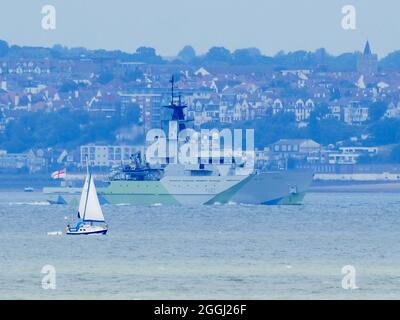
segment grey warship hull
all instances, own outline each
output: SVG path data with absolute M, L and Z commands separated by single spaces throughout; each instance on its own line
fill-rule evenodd
M 98 194 L 102 203 L 136 205 L 198 205 L 231 204 L 272 205 L 295 205 L 301 203 L 312 181 L 313 174 L 309 172 L 288 171 L 253 174 L 246 176 L 215 176 L 203 177 L 181 176 L 166 176 L 158 181 L 111 181 L 107 187 L 98 189 Z M 44 192 L 62 197 L 66 202 L 71 203 L 77 201 L 79 194 L 79 189 L 63 188 L 45 188 Z

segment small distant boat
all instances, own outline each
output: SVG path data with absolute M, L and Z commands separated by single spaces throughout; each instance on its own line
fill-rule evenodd
M 67 203 L 63 197 L 59 195 L 57 199 L 55 200 L 46 200 L 50 203 L 48 204 L 55 205 L 66 205 Z
M 108 227 L 105 223 L 104 217 L 99 201 L 93 177 L 88 168 L 88 172 L 85 181 L 80 200 L 78 212 L 78 217 L 80 220 L 75 227 L 70 227 L 69 224 L 66 228 L 66 235 L 86 235 L 101 234 L 105 235 L 108 231 Z
M 34 188 L 32 187 L 26 187 L 25 189 L 24 187 L 24 192 L 34 192 Z

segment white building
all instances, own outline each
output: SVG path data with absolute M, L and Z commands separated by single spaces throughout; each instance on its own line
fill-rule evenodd
M 354 153 L 366 154 L 370 155 L 374 155 L 378 154 L 379 148 L 377 147 L 363 147 L 355 146 L 351 146 L 349 147 L 341 147 L 338 149 L 342 151 L 341 152 L 345 154 Z
M 397 104 L 397 105 L 392 102 L 391 102 L 388 107 L 387 111 L 385 113 L 384 117 L 389 118 L 400 118 L 400 102 L 398 103 Z
M 360 154 L 354 153 L 330 153 L 329 156 L 329 164 L 356 164 L 358 159 L 360 156 Z
M 334 152 L 329 154 L 329 164 L 355 164 L 358 162 L 359 158 L 364 156 L 368 156 L 372 157 L 377 155 L 379 151 L 379 147 L 367 147 L 351 146 L 346 147 L 340 147 L 338 152 Z
M 81 146 L 80 150 L 81 158 L 81 166 L 86 166 L 86 158 L 88 158 L 90 166 L 101 167 L 111 167 L 115 165 L 128 164 L 132 155 L 139 151 L 144 151 L 142 146 L 116 145 L 92 145 L 87 145 Z
M 367 107 L 363 107 L 354 103 L 343 109 L 343 119 L 345 123 L 349 124 L 358 123 L 362 123 L 368 120 L 369 116 L 369 108 Z

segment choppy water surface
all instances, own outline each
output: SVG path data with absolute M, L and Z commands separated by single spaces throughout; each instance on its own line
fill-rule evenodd
M 226 206 L 176 207 L 160 206 L 146 207 L 104 205 L 104 212 L 109 224 L 109 235 L 83 237 L 49 236 L 48 232 L 63 231 L 76 211 L 75 207 L 46 205 L 46 198 L 40 193 L 18 193 L 0 192 L 0 299 L 204 299 L 317 299 L 400 298 L 400 199 L 398 194 L 308 194 L 303 206 L 275 207 L 230 205 Z M 343 290 L 341 268 L 346 265 L 353 265 L 357 272 L 356 282 L 358 290 Z M 53 265 L 56 271 L 56 290 L 44 290 L 41 285 L 42 277 L 41 270 L 44 265 Z

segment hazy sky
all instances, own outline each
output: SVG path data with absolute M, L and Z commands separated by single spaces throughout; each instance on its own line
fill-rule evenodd
M 272 55 L 280 50 L 291 51 L 299 49 L 313 50 L 322 47 L 335 54 L 348 51 L 361 50 L 366 40 L 370 40 L 373 51 L 381 56 L 400 48 L 400 0 L 394 0 L 202 0 L 36 0 L 1 0 L 0 21 L 0 37 L 11 44 L 51 46 L 57 43 L 69 46 L 83 46 L 89 48 L 119 49 L 130 52 L 143 45 L 155 47 L 161 55 L 175 55 L 185 44 L 190 44 L 200 53 L 204 53 L 212 46 L 224 46 L 231 50 L 248 47 L 259 47 L 264 54 Z M 42 6 L 47 4 L 55 5 L 57 12 L 57 29 L 53 31 L 44 31 L 41 26 L 42 16 L 41 12 Z M 341 10 L 345 4 L 355 5 L 357 12 L 357 30 L 343 30 L 341 26 L 342 15 Z

